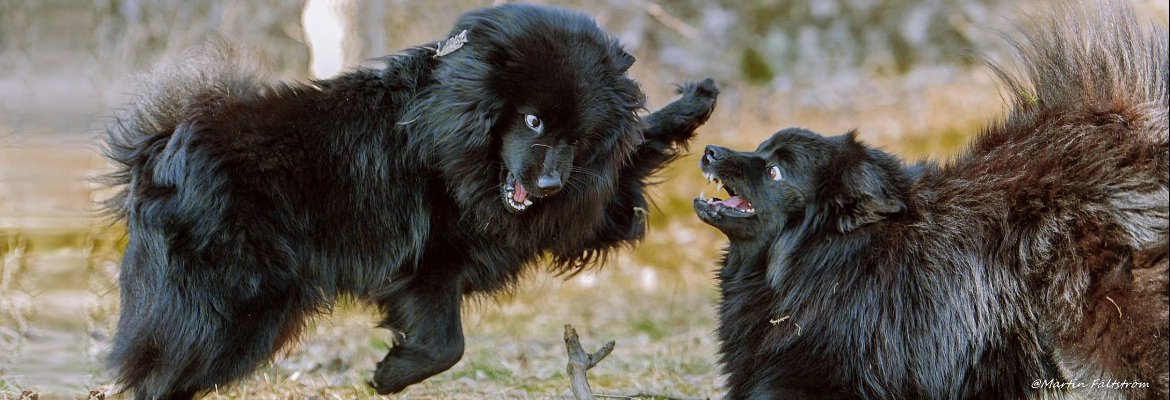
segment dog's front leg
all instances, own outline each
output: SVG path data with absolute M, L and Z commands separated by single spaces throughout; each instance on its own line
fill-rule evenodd
M 464 338 L 462 330 L 460 313 L 461 293 L 457 280 L 442 276 L 416 276 L 403 283 L 399 283 L 399 288 L 383 297 L 382 307 L 387 314 L 381 325 L 394 331 L 397 340 L 383 360 L 379 362 L 370 383 L 379 394 L 395 393 L 452 367 L 461 359 L 464 351 Z
M 680 86 L 678 91 L 681 97 L 655 112 L 645 117 L 646 127 L 644 134 L 643 150 L 639 153 L 644 153 L 648 150 L 663 152 L 676 145 L 683 145 L 694 136 L 695 130 L 707 121 L 714 109 L 719 91 L 717 86 L 712 79 L 708 78 L 702 81 L 690 82 Z
M 623 167 L 618 185 L 619 194 L 607 204 L 606 223 L 598 238 L 602 248 L 616 246 L 621 243 L 641 238 L 644 233 L 644 218 L 648 206 L 645 196 L 645 187 L 651 184 L 650 176 L 678 156 L 680 147 L 693 137 L 697 128 L 707 121 L 714 109 L 719 91 L 714 81 L 708 78 L 702 81 L 688 83 L 679 87 L 682 97 L 644 118 L 647 124 L 644 134 L 644 139 L 630 158 L 630 163 Z
M 696 129 L 705 123 L 713 112 L 719 91 L 713 80 L 709 78 L 702 81 L 690 82 L 679 87 L 681 97 L 655 112 L 645 117 L 646 124 L 642 142 L 631 157 L 631 163 L 624 167 L 621 179 L 629 185 L 633 185 L 639 191 L 644 184 L 649 184 L 646 179 L 679 155 L 679 147 L 685 147 L 687 143 L 695 134 Z

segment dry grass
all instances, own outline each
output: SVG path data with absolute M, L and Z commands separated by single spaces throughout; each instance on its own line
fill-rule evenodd
M 725 238 L 693 217 L 689 201 L 705 187 L 692 154 L 664 171 L 664 183 L 652 189 L 656 203 L 647 240 L 635 249 L 618 253 L 602 268 L 567 281 L 536 271 L 514 292 L 470 302 L 465 311 L 466 355 L 453 369 L 406 390 L 400 399 L 561 398 L 569 393 L 565 350 L 561 338 L 564 323 L 577 327 L 587 350 L 616 339 L 616 350 L 589 373 L 595 393 L 625 395 L 638 393 L 697 398 L 719 397 L 722 392 L 716 361 L 714 305 L 718 298 L 713 273 Z M 103 194 L 83 179 L 106 168 L 91 144 L 65 141 L 34 142 L 10 139 L 0 143 L 0 366 L 0 399 L 17 398 L 22 390 L 34 390 L 46 398 L 83 398 L 91 389 L 113 394 L 115 389 L 98 363 L 108 346 L 117 313 L 116 264 L 122 244 L 122 230 L 93 218 L 91 200 Z M 980 71 L 917 78 L 933 84 L 915 84 L 912 79 L 838 82 L 767 95 L 749 90 L 727 90 L 716 113 L 693 144 L 693 150 L 710 143 L 749 149 L 780 128 L 797 124 L 829 135 L 860 127 L 862 138 L 910 158 L 953 153 L 980 121 L 995 113 L 1000 104 L 993 83 Z M 342 304 L 331 314 L 312 321 L 305 337 L 241 384 L 216 390 L 210 398 L 374 398 L 364 382 L 388 347 L 388 333 L 374 328 L 375 313 L 353 304 Z M 670 98 L 670 86 L 652 79 L 643 83 L 656 108 Z M 637 77 L 652 77 L 656 66 L 646 61 L 632 71 Z

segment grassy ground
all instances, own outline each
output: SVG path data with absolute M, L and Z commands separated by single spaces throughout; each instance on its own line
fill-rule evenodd
M 466 356 L 452 369 L 405 391 L 399 399 L 561 398 L 568 394 L 565 348 L 561 339 L 564 324 L 574 324 L 590 352 L 609 340 L 617 340 L 616 350 L 588 374 L 596 393 L 643 398 L 649 395 L 709 399 L 722 394 L 716 356 L 714 305 L 718 299 L 713 271 L 726 238 L 694 218 L 689 201 L 707 187 L 696 169 L 697 158 L 689 155 L 664 172 L 665 182 L 652 190 L 656 203 L 647 240 L 635 249 L 616 253 L 601 270 L 587 272 L 567 281 L 535 270 L 515 292 L 469 302 L 465 310 Z M 8 136 L 0 140 L 0 399 L 15 399 L 28 389 L 45 398 L 84 398 L 92 390 L 113 396 L 116 390 L 98 362 L 109 346 L 117 313 L 117 262 L 123 243 L 121 226 L 107 224 L 94 217 L 92 202 L 106 193 L 84 179 L 106 169 L 91 140 Z M 911 79 L 814 86 L 768 96 L 746 89 L 725 92 L 716 113 L 691 148 L 711 143 L 749 149 L 781 127 L 800 125 L 829 135 L 860 127 L 861 138 L 913 160 L 929 155 L 946 156 L 966 141 L 977 123 L 998 111 L 999 97 L 985 71 L 925 77 L 922 85 Z M 388 347 L 388 333 L 374 328 L 375 314 L 355 304 L 342 304 L 333 313 L 314 320 L 303 339 L 242 383 L 216 390 L 210 398 L 374 398 L 364 382 Z M 646 84 L 654 109 L 670 98 L 668 85 Z M 655 65 L 641 65 L 634 76 L 652 76 Z

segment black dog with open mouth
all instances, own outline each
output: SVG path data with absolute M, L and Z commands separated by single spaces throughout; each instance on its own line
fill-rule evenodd
M 1047 398 L 1059 397 L 1165 399 L 1168 392 L 1168 248 L 1170 157 L 1167 138 L 1170 73 L 1166 30 L 1145 33 L 1124 5 L 1111 3 L 1093 11 L 1067 5 L 1026 35 L 1031 41 L 1020 46 L 1024 77 L 1000 72 L 1016 101 L 1005 119 L 990 126 L 949 166 L 926 163 L 907 167 L 895 157 L 859 142 L 853 133 L 828 138 L 803 129 L 781 130 L 750 153 L 708 146 L 700 162 L 703 175 L 727 191 L 726 199 L 698 197 L 692 205 L 699 218 L 726 234 L 731 241 L 718 274 L 722 298 L 718 306 L 720 357 L 730 399 L 920 399 Z
M 465 351 L 461 312 L 464 296 L 499 292 L 516 283 L 523 270 L 546 258 L 555 272 L 573 272 L 597 262 L 607 251 L 637 242 L 645 232 L 646 189 L 653 173 L 675 158 L 711 114 L 719 91 L 710 79 L 681 86 L 681 98 L 643 119 L 644 94 L 627 72 L 635 59 L 586 14 L 533 5 L 505 5 L 466 12 L 444 42 L 416 47 L 386 58 L 382 68 L 361 68 L 311 83 L 280 83 L 249 67 L 233 48 L 195 50 L 157 68 L 133 104 L 108 128 L 108 157 L 118 169 L 108 178 L 122 190 L 106 206 L 128 225 L 128 245 L 120 267 L 121 314 L 108 362 L 119 382 L 137 398 L 191 398 L 239 380 L 297 338 L 306 320 L 347 296 L 375 305 L 381 312 L 381 326 L 395 330 L 397 340 L 373 373 L 371 384 L 381 394 L 396 392 L 455 366 Z
M 761 144 L 755 152 L 739 152 L 716 146 L 707 146 L 699 165 L 708 181 L 717 183 L 717 190 L 726 190 L 729 196 L 726 200 L 716 197 L 695 199 L 694 209 L 702 220 L 721 229 L 727 235 L 738 238 L 773 237 L 795 222 L 791 218 L 803 216 L 805 205 L 820 191 L 834 191 L 842 196 L 840 202 L 863 202 L 867 204 L 850 204 L 853 208 L 831 208 L 822 210 L 818 218 L 828 221 L 837 221 L 838 228 L 844 231 L 880 219 L 881 215 L 900 212 L 904 206 L 879 185 L 888 185 L 904 188 L 908 185 L 900 172 L 903 168 L 897 158 L 875 149 L 866 148 L 858 143 L 854 132 L 836 137 L 826 138 L 805 129 L 791 128 L 780 132 Z M 849 168 L 862 168 L 861 176 L 852 176 Z M 868 182 L 863 178 L 880 178 L 882 182 Z M 857 160 L 871 160 L 863 164 Z M 856 200 L 845 200 L 851 196 Z

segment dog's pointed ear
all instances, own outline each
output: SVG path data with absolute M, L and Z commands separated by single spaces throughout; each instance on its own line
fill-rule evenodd
M 845 153 L 847 157 L 852 159 L 847 171 L 840 174 L 840 180 L 834 201 L 838 210 L 837 227 L 840 232 L 846 233 L 866 225 L 886 219 L 890 215 L 900 213 L 906 210 L 904 190 L 899 183 L 904 180 L 902 168 L 896 160 L 876 150 L 872 150 L 856 139 L 856 131 L 850 131 L 844 139 Z

